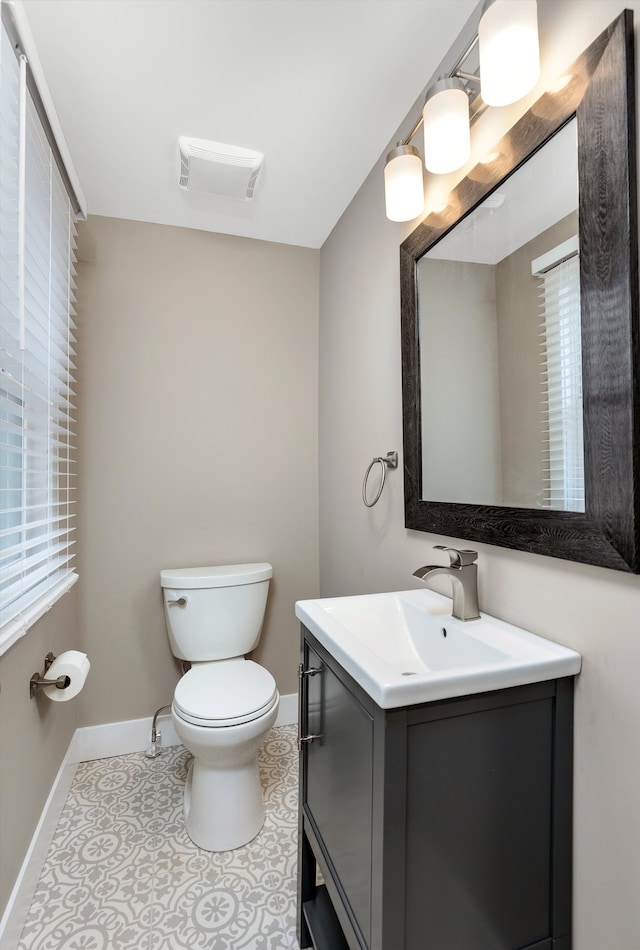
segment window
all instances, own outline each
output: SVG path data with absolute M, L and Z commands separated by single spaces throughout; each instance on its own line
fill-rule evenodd
M 18 56 L 3 22 L 0 52 L 0 653 L 5 651 L 77 580 L 73 568 L 73 356 L 73 252 L 75 232 L 75 213 L 50 143 L 50 131 L 42 124 L 36 102 L 27 86 L 28 68 L 25 56 Z
M 544 506 L 555 510 L 585 511 L 582 387 L 581 330 L 579 257 L 576 238 L 564 243 L 533 263 L 534 272 L 540 281 L 542 318 L 541 329 L 541 362 L 543 381 L 545 432 L 545 454 L 546 460 L 544 492 Z

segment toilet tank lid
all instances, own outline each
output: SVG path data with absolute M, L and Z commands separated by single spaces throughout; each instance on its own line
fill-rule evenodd
M 162 588 L 183 589 L 192 589 L 246 585 L 268 580 L 272 577 L 273 571 L 272 567 L 268 562 L 244 564 L 224 565 L 161 570 L 161 584 Z

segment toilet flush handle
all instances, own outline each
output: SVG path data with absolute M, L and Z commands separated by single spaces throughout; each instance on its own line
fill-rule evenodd
M 175 606 L 184 607 L 188 604 L 188 599 L 186 596 L 182 596 L 176 599 L 167 600 L 167 606 Z

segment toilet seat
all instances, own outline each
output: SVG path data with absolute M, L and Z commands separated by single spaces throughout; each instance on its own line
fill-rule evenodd
M 226 727 L 254 721 L 270 711 L 279 698 L 274 678 L 266 669 L 250 660 L 207 663 L 194 667 L 185 674 L 176 686 L 173 703 L 174 712 L 182 719 L 193 724 L 209 728 Z

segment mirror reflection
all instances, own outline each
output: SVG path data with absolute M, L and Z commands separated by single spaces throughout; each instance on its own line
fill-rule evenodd
M 420 351 L 423 500 L 497 506 L 585 511 L 578 229 L 577 129 L 575 117 L 416 262 Z

